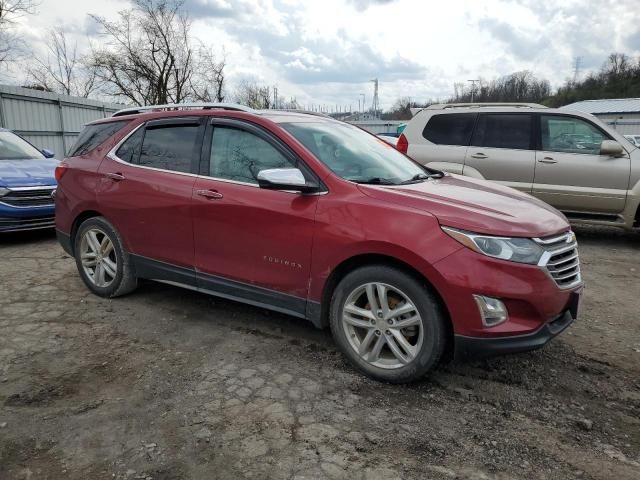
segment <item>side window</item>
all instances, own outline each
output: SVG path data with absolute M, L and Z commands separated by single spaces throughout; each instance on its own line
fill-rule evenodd
M 423 131 L 423 137 L 435 144 L 446 145 L 453 145 L 468 146 L 475 122 L 476 114 L 440 114 L 438 115 L 433 115 L 429 120 Z
M 289 168 L 295 166 L 283 155 L 265 140 L 251 133 L 239 129 L 224 127 L 214 127 L 209 170 L 211 177 L 256 184 L 258 183 L 256 179 L 259 171 L 274 168 Z
M 531 135 L 532 119 L 531 115 L 525 114 L 481 114 L 471 143 L 473 146 L 525 150 L 531 148 Z
M 602 132 L 589 122 L 575 117 L 556 115 L 540 115 L 541 129 L 541 144 L 542 150 L 549 151 L 574 153 L 589 154 L 599 154 L 602 141 L 608 139 Z
M 128 120 L 126 121 L 119 121 L 89 125 L 84 128 L 78 137 L 74 145 L 69 152 L 69 157 L 84 155 L 101 144 L 127 124 Z
M 116 152 L 116 156 L 120 159 L 129 163 L 137 163 L 138 161 L 142 144 L 142 140 L 144 135 L 144 126 L 136 130 L 118 149 Z
M 196 153 L 197 139 L 199 130 L 198 125 L 170 125 L 164 126 L 160 125 L 145 129 L 144 136 L 138 161 L 133 160 L 134 163 L 144 166 L 186 173 L 192 172 L 192 161 Z

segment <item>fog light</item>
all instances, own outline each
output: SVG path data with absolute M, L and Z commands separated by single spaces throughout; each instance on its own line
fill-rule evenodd
M 473 295 L 479 309 L 483 324 L 487 327 L 492 327 L 500 324 L 506 321 L 508 317 L 507 309 L 503 302 L 495 298 L 478 295 Z

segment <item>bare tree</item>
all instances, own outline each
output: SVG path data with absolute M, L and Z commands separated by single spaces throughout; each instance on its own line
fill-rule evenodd
M 188 100 L 223 99 L 225 61 L 218 62 L 210 50 L 203 46 L 194 51 L 190 34 L 191 23 L 183 8 L 183 0 L 133 0 L 133 8 L 120 12 L 117 21 L 110 21 L 103 17 L 92 15 L 102 28 L 102 34 L 105 40 L 101 47 L 93 47 L 86 64 L 93 69 L 103 94 L 127 100 L 137 105 L 179 103 Z
M 236 102 L 250 107 L 256 109 L 268 109 L 272 107 L 273 101 L 271 90 L 268 86 L 261 86 L 254 82 L 246 81 L 242 81 L 238 86 L 235 91 L 234 97 Z
M 0 67 L 9 62 L 17 59 L 21 57 L 25 45 L 23 41 L 13 30 L 18 19 L 25 15 L 34 14 L 39 3 L 35 0 L 0 0 Z
M 86 68 L 77 53 L 77 43 L 70 45 L 67 40 L 66 35 L 61 29 L 52 29 L 49 34 L 49 40 L 47 44 L 47 55 L 46 59 L 35 57 L 32 63 L 27 69 L 27 74 L 29 78 L 35 85 L 39 85 L 48 91 L 52 91 L 68 95 L 87 97 L 97 88 L 95 70 Z

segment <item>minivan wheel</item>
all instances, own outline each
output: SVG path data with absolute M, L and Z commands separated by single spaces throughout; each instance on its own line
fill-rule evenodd
M 137 279 L 130 264 L 129 257 L 125 251 L 120 237 L 114 227 L 103 217 L 93 217 L 83 222 L 78 229 L 75 238 L 74 250 L 77 267 L 84 283 L 96 295 L 109 298 L 120 296 L 130 292 L 137 287 Z
M 392 383 L 406 383 L 420 378 L 440 361 L 445 345 L 444 317 L 437 301 L 426 286 L 401 270 L 385 266 L 368 266 L 357 269 L 345 276 L 335 289 L 330 307 L 330 325 L 335 341 L 352 364 L 372 378 Z

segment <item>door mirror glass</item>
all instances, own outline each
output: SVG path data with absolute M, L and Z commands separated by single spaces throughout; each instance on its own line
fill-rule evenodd
M 601 142 L 600 151 L 600 155 L 607 155 L 613 157 L 618 157 L 623 155 L 624 151 L 623 147 L 617 141 L 611 140 L 605 140 Z
M 42 149 L 41 152 L 45 157 L 46 158 L 53 158 L 55 157 L 55 153 L 54 152 L 50 150 L 45 148 L 46 149 Z
M 257 175 L 257 179 L 258 183 L 261 188 L 277 190 L 285 190 L 298 191 L 306 193 L 314 192 L 318 190 L 318 185 L 313 183 L 307 182 L 301 170 L 294 168 L 277 168 L 273 169 L 267 169 L 259 171 Z

